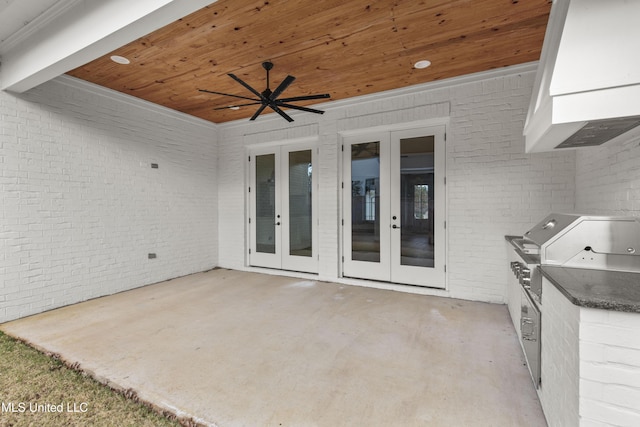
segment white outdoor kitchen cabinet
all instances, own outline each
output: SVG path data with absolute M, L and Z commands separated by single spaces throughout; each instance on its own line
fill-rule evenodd
M 541 380 L 537 392 L 549 427 L 592 426 L 640 426 L 640 273 L 634 272 L 542 265 L 539 269 L 542 281 L 541 318 Z M 522 287 L 509 271 L 506 290 L 508 309 L 519 338 L 522 344 L 521 321 Z M 523 255 L 514 253 L 511 236 L 506 236 L 510 261 L 527 262 Z
M 593 308 L 576 305 L 547 278 L 543 277 L 542 307 L 543 311 L 541 342 L 541 359 L 542 381 L 538 392 L 546 419 L 550 427 L 587 426 L 640 426 L 640 313 L 611 309 Z M 589 274 L 583 270 L 579 274 Z M 640 290 L 640 280 L 636 283 Z M 629 275 L 633 273 L 618 273 Z

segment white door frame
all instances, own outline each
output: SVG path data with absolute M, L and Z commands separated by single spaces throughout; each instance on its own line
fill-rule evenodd
M 281 159 L 282 172 L 281 177 L 283 188 L 287 190 L 281 199 L 282 215 L 284 221 L 281 228 L 282 236 L 282 264 L 281 268 L 285 270 L 318 273 L 318 219 L 317 215 L 318 209 L 318 189 L 317 144 L 315 141 L 312 143 L 303 143 L 283 145 L 281 149 L 282 161 Z M 290 228 L 291 220 L 290 215 L 289 178 L 289 170 L 288 154 L 292 152 L 308 150 L 311 152 L 312 175 L 311 176 L 312 185 L 311 200 L 311 228 L 312 250 L 311 256 L 302 256 L 292 255 L 290 249 Z
M 391 132 L 391 195 L 399 201 L 400 183 L 400 139 L 430 135 L 434 135 L 434 190 L 435 194 L 434 201 L 434 245 L 435 251 L 433 268 L 427 268 L 401 264 L 401 236 L 400 229 L 392 229 L 390 244 L 391 250 L 391 281 L 401 283 L 423 286 L 445 288 L 445 256 L 446 252 L 445 223 L 446 208 L 445 185 L 445 155 L 444 144 L 445 126 L 432 126 L 427 128 L 411 129 Z M 400 216 L 399 204 L 392 203 L 392 215 Z M 399 227 L 403 226 L 399 220 L 393 222 Z
M 249 251 L 247 262 L 250 267 L 262 267 L 295 271 L 317 273 L 318 267 L 317 202 L 318 198 L 317 138 L 278 144 L 270 144 L 248 147 L 249 169 L 248 203 L 249 207 L 248 241 Z M 289 177 L 288 156 L 290 152 L 309 150 L 311 154 L 312 170 L 312 256 L 298 256 L 290 254 L 289 225 Z M 276 217 L 275 244 L 276 249 L 274 254 L 258 252 L 256 234 L 257 229 L 256 182 L 256 156 L 264 155 L 273 153 L 275 160 L 275 195 Z
M 380 218 L 379 239 L 380 243 L 379 252 L 380 257 L 379 262 L 352 260 L 352 233 L 351 206 L 352 200 L 351 179 L 344 179 L 343 198 L 343 265 L 342 270 L 344 276 L 376 280 L 390 281 L 389 273 L 390 269 L 390 245 L 383 245 L 382 242 L 388 242 L 390 237 L 390 230 L 388 226 L 390 219 L 390 211 L 388 203 L 390 195 L 388 156 L 380 155 L 379 180 L 380 186 L 379 190 L 381 206 L 379 210 Z M 379 133 L 348 136 L 343 139 L 344 152 L 343 161 L 343 177 L 351 177 L 351 146 L 371 142 L 378 142 L 381 152 L 389 143 L 389 133 Z
M 260 223 L 257 213 L 257 206 L 256 199 L 258 191 L 256 183 L 256 157 L 264 155 L 273 155 L 275 176 L 274 192 L 275 216 L 281 216 L 281 186 L 280 181 L 281 177 L 280 170 L 280 151 L 273 147 L 265 148 L 261 147 L 252 150 L 249 158 L 250 170 L 249 192 L 250 210 L 249 220 L 250 224 L 250 231 L 249 238 L 250 244 L 249 261 L 250 265 L 272 268 L 281 268 L 281 233 L 280 231 L 281 223 L 278 219 L 278 225 L 274 227 L 274 236 L 275 253 L 259 252 L 257 248 L 258 243 L 257 234 L 257 228 Z
M 345 277 L 358 278 L 446 289 L 446 231 L 445 224 L 446 212 L 445 163 L 445 143 L 446 121 L 438 120 L 412 127 L 400 126 L 396 128 L 388 126 L 376 128 L 372 131 L 359 131 L 349 132 L 342 135 L 343 154 L 342 165 L 342 231 L 341 235 L 342 257 L 341 275 Z M 436 253 L 433 268 L 400 265 L 399 232 L 394 235 L 391 228 L 392 204 L 391 199 L 399 189 L 400 173 L 399 139 L 427 135 L 434 135 L 435 141 L 434 159 L 435 175 L 434 179 L 436 212 L 434 220 Z M 351 215 L 351 146 L 354 144 L 379 141 L 381 145 L 380 168 L 380 263 L 351 260 L 351 238 L 352 232 Z M 386 150 L 386 154 L 381 153 Z

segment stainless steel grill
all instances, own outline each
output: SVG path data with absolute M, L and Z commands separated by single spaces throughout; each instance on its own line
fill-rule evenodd
M 540 366 L 541 349 L 540 344 L 542 300 L 542 276 L 537 266 L 546 265 L 588 269 L 640 272 L 640 221 L 633 217 L 591 216 L 568 214 L 550 214 L 519 238 L 508 238 L 517 249 L 512 251 L 509 259 L 512 272 L 521 287 L 520 337 L 530 371 L 536 387 L 542 383 Z
M 526 253 L 540 255 L 539 264 L 546 265 L 606 270 L 640 272 L 640 221 L 633 217 L 587 216 L 564 214 L 551 214 L 524 234 L 524 238 L 515 243 Z

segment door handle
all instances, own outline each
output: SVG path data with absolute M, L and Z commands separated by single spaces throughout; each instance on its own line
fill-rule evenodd
M 275 226 L 276 225 L 279 226 L 280 224 L 280 222 L 276 222 Z
M 536 330 L 536 325 L 533 319 L 526 317 L 521 317 L 521 331 L 522 339 L 528 341 L 533 341 L 533 342 L 537 341 Z
M 393 224 L 392 227 L 394 229 L 399 229 L 402 227 L 395 225 L 397 224 Z

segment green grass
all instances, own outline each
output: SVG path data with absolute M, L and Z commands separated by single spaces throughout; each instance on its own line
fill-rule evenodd
M 99 383 L 89 376 L 68 367 L 54 356 L 45 355 L 35 349 L 0 332 L 0 421 L 0 426 L 167 426 L 180 426 L 177 422 L 161 415 L 145 405 L 127 397 Z M 61 408 L 63 412 L 56 412 Z

